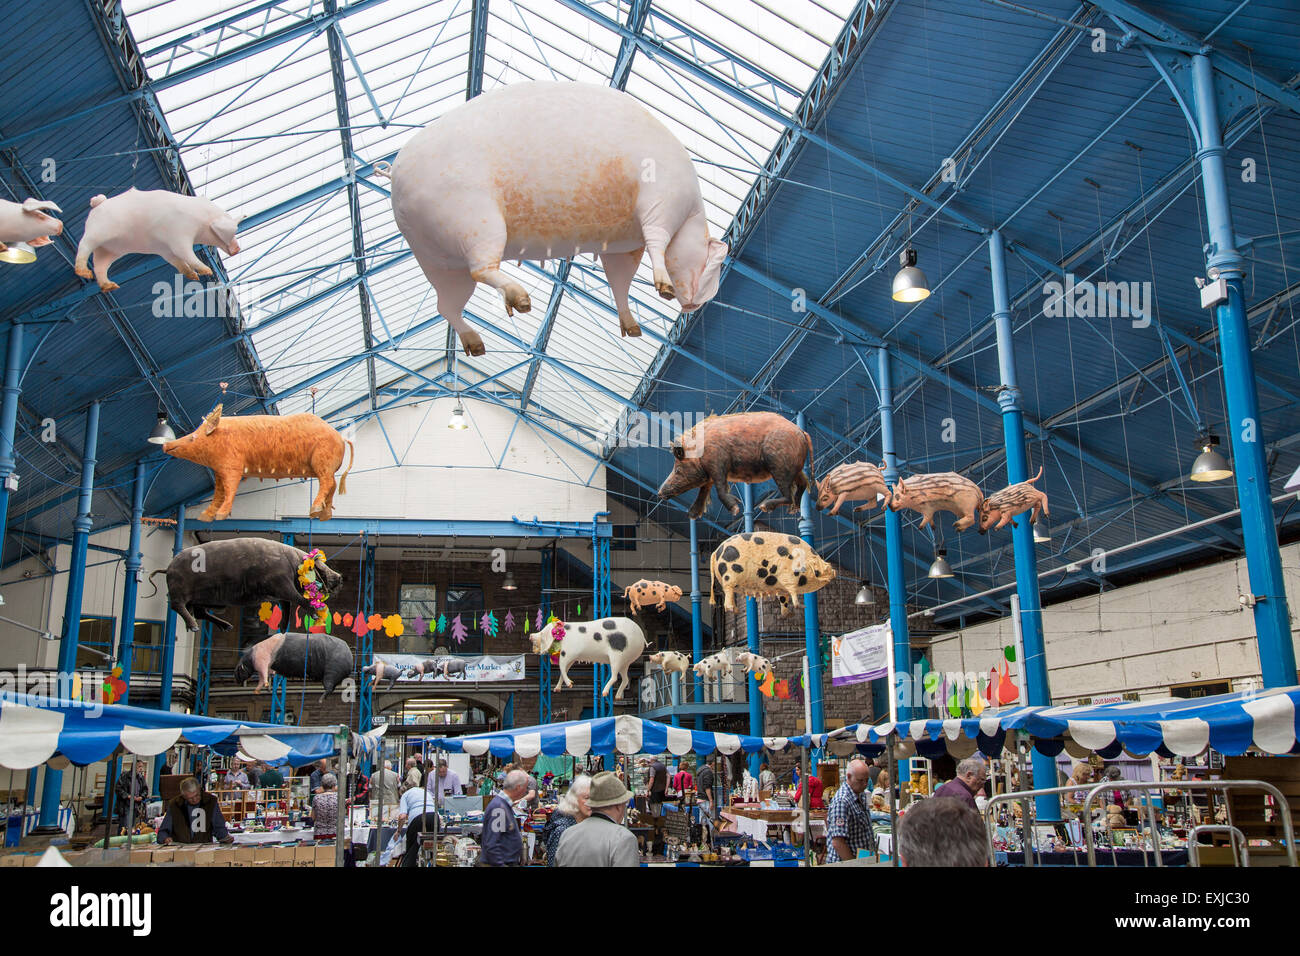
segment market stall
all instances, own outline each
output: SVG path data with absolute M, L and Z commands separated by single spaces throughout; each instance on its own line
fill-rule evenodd
M 165 752 L 182 740 L 224 756 L 239 755 L 246 759 L 299 766 L 323 758 L 340 757 L 342 778 L 346 779 L 349 758 L 377 751 L 382 727 L 367 734 L 352 734 L 346 726 L 299 727 L 230 720 L 129 706 L 5 693 L 0 695 L 0 768 L 26 770 L 45 764 L 56 770 L 108 761 L 125 752 L 148 758 Z M 344 840 L 336 841 L 336 863 L 341 866 Z M 135 824 L 128 813 L 127 829 Z

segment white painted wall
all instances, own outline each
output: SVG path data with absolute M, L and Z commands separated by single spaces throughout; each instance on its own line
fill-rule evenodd
M 1252 614 L 1239 606 L 1239 595 L 1250 592 L 1245 559 L 1241 558 L 1046 607 L 1043 613 L 1050 688 L 1055 703 L 1075 703 L 1079 698 L 1130 691 L 1149 697 L 1165 696 L 1170 685 L 1213 680 L 1231 680 L 1235 690 L 1259 679 L 1260 668 Z M 930 656 L 936 670 L 987 673 L 1013 639 L 1010 619 L 1001 619 L 937 637 Z M 1282 548 L 1283 570 L 1293 622 L 1300 599 L 1300 544 Z M 1300 657 L 1300 634 L 1293 627 L 1292 638 Z

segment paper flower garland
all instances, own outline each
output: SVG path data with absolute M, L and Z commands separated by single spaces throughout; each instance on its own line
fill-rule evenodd
M 395 613 L 382 619 L 383 628 L 386 635 L 394 638 L 402 636 L 404 632 L 404 627 L 402 619 L 400 615 Z
M 421 636 L 426 633 L 427 628 L 427 624 L 423 617 L 417 615 L 411 623 L 411 629 L 414 636 Z
M 259 620 L 264 622 L 268 620 L 272 614 L 273 608 L 272 604 L 269 602 L 262 602 L 259 608 L 258 615 Z
M 298 567 L 298 581 L 304 595 L 308 600 L 313 610 L 320 612 L 326 611 L 326 600 L 327 594 L 322 587 L 315 569 L 317 559 L 323 562 L 326 557 L 320 549 L 313 549 Z
M 271 610 L 266 622 L 269 631 L 276 632 L 280 629 L 283 619 L 283 612 L 280 606 L 276 605 Z
M 358 614 L 353 621 L 351 629 L 356 636 L 361 637 L 368 633 L 370 629 L 367 620 L 364 615 Z
M 545 625 L 542 608 L 538 607 L 534 629 L 540 631 Z
M 111 672 L 109 678 L 105 680 L 102 686 L 103 702 L 107 704 L 112 704 L 121 699 L 126 692 L 127 686 L 121 678 L 123 672 L 121 666 L 115 666 Z
M 451 623 L 451 628 L 452 638 L 459 644 L 463 644 L 468 636 L 468 631 L 461 619 L 461 615 L 457 614 L 453 619 Z
M 506 632 L 509 633 L 514 631 L 516 627 L 516 623 L 512 611 L 508 610 L 502 626 Z
M 489 609 L 483 615 L 480 621 L 480 625 L 482 632 L 485 636 L 495 637 L 498 633 L 498 622 L 493 612 Z
M 437 620 L 437 633 L 440 635 L 445 633 L 448 623 L 444 614 L 440 614 Z

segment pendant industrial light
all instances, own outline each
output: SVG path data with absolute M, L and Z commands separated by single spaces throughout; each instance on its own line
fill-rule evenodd
M 1038 521 L 1033 524 L 1033 541 L 1036 543 L 1045 543 L 1051 541 L 1050 529 L 1046 521 L 1040 517 Z
M 909 245 L 902 250 L 899 257 L 900 268 L 894 277 L 892 285 L 892 297 L 894 301 L 909 303 L 921 302 L 931 294 L 925 274 L 917 267 L 917 252 Z
M 8 245 L 0 254 L 0 261 L 12 264 L 25 264 L 35 262 L 37 257 L 33 247 L 26 242 L 15 242 Z
M 517 590 L 517 584 L 516 584 L 511 571 L 507 571 L 503 582 L 501 586 L 502 590 L 509 591 Z
M 463 407 L 458 398 L 456 407 L 453 411 L 448 423 L 447 428 L 454 430 L 465 430 L 468 426 Z
M 950 578 L 954 576 L 953 570 L 946 560 L 946 549 L 938 548 L 935 553 L 935 559 L 928 571 L 928 577 L 934 579 Z
M 1198 437 L 1198 443 L 1203 451 L 1195 459 L 1189 476 L 1191 481 L 1204 482 L 1220 481 L 1232 477 L 1233 472 L 1227 461 L 1215 448 L 1219 443 L 1218 438 L 1210 433 L 1206 433 Z
M 157 417 L 157 423 L 148 438 L 148 442 L 157 445 L 162 445 L 172 441 L 176 440 L 176 435 L 168 423 L 165 412 L 159 411 Z
M 875 604 L 873 590 L 863 583 L 856 595 L 854 604 L 860 606 L 869 606 Z

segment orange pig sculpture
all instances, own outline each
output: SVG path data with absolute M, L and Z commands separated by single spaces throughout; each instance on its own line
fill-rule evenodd
M 337 483 L 338 494 L 346 494 L 346 477 L 352 466 L 355 449 L 321 418 L 308 412 L 283 416 L 259 415 L 222 417 L 222 405 L 218 404 L 192 433 L 162 446 L 165 453 L 208 467 L 213 471 L 215 488 L 213 501 L 200 516 L 202 520 L 223 519 L 230 514 L 234 496 L 242 477 L 274 478 L 316 478 L 321 484 L 309 515 L 322 520 L 330 519 L 336 484 L 334 474 L 342 465 L 345 442 L 351 451 L 347 468 Z

